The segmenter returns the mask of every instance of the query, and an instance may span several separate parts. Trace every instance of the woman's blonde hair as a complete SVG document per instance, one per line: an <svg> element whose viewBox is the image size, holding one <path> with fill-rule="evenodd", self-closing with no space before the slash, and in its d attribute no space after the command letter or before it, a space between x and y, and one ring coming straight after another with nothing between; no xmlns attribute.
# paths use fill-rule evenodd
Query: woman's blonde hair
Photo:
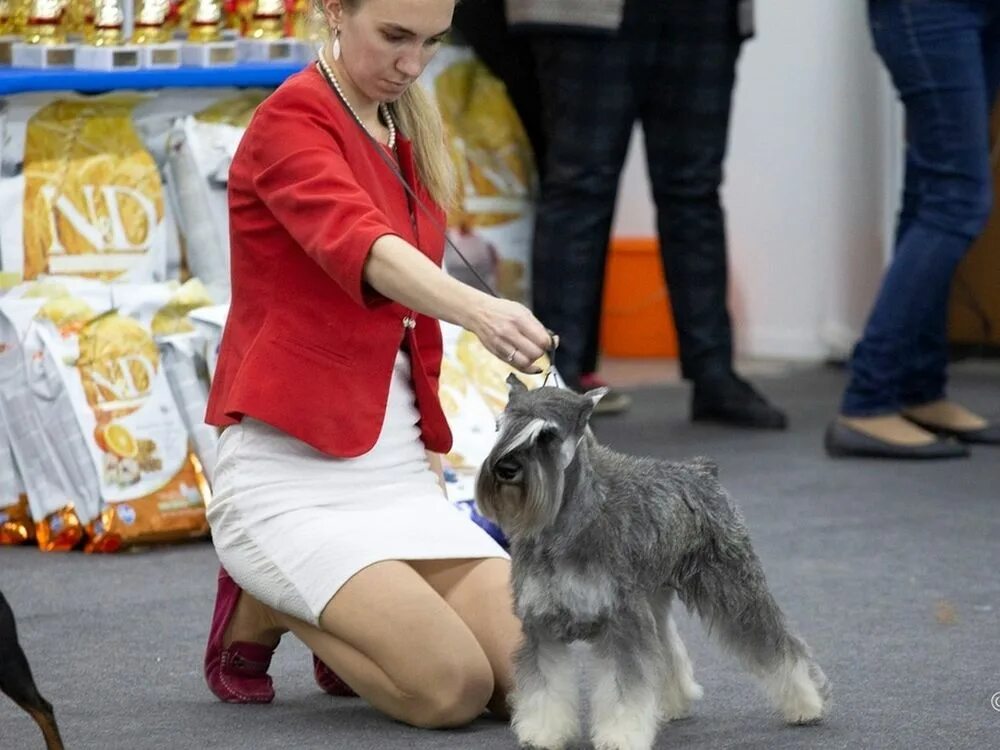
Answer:
<svg viewBox="0 0 1000 750"><path fill-rule="evenodd" d="M411 141L419 179L433 199L449 214L457 205L455 169L447 145L443 120L439 108L419 82L414 82L399 98L389 104L389 109L400 132ZM364 0L341 0L344 9L350 13L354 13ZM323 0L314 0L314 7L319 15L323 18Z"/></svg>

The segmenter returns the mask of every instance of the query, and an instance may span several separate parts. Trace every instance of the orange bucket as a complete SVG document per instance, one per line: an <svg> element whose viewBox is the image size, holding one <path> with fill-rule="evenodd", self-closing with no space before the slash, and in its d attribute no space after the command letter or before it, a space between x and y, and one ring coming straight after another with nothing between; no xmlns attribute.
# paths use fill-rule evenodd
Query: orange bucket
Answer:
<svg viewBox="0 0 1000 750"><path fill-rule="evenodd" d="M678 354L677 338L669 302L658 241L653 238L637 238L614 238L611 244L605 275L600 336L602 353L609 356L645 358L676 358Z"/></svg>

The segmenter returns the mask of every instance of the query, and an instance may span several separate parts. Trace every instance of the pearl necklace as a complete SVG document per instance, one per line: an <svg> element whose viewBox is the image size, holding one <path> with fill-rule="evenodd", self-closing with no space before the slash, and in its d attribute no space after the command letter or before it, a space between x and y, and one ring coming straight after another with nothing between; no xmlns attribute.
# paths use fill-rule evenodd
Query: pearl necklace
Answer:
<svg viewBox="0 0 1000 750"><path fill-rule="evenodd" d="M349 100L344 93L336 76L326 60L322 49L319 50L317 62L324 76L333 87L354 118L371 137L376 138L355 111ZM391 150L395 148L396 136L396 127L387 104L383 102L378 104L378 109L388 129L387 147Z"/></svg>

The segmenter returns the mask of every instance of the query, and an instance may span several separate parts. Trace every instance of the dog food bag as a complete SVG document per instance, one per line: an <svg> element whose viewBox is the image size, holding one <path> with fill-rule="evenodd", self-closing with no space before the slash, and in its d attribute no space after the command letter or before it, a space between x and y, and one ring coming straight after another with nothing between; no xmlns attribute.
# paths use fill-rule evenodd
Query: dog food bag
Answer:
<svg viewBox="0 0 1000 750"><path fill-rule="evenodd" d="M216 429L204 423L209 383L208 374L204 356L206 342L203 333L197 330L189 315L194 311L212 306L213 302L205 286L197 279L191 279L182 285L172 283L157 285L134 285L116 286L114 296L116 305L125 313L151 328L159 348L164 371L196 455L210 484L218 436Z"/></svg>
<svg viewBox="0 0 1000 750"><path fill-rule="evenodd" d="M227 187L229 166L254 111L267 94L267 90L255 89L219 99L195 114L175 119L168 138L166 171L172 202L177 208L180 227L184 237L186 266L190 273L204 282L217 303L226 303L229 298L229 236Z"/></svg>
<svg viewBox="0 0 1000 750"><path fill-rule="evenodd" d="M42 302L22 335L28 383L42 430L48 437L75 492L76 517L86 526L98 517L102 503L98 475L90 460L85 440L74 417L72 401L60 373L60 365L56 360L58 350L52 345L47 330L54 330L61 339L78 335L83 326L109 305L110 299L107 285L99 281L68 277L58 280L43 279L35 282L28 282L12 290L10 296L30 300L39 298Z"/></svg>
<svg viewBox="0 0 1000 750"><path fill-rule="evenodd" d="M202 354L205 345L203 338L196 333L171 335L158 339L164 370L188 432L196 455L200 462L210 487L212 483L219 435L216 428L203 422L207 408L208 386L207 371Z"/></svg>
<svg viewBox="0 0 1000 750"><path fill-rule="evenodd" d="M191 312L189 316L202 338L204 348L202 354L208 371L209 383L214 376L222 334L224 329L229 305L216 305L211 307L200 308Z"/></svg>
<svg viewBox="0 0 1000 750"><path fill-rule="evenodd" d="M115 308L110 305L76 332L64 337L51 326L45 332L50 346L59 353L56 359L73 404L73 413L87 445L92 464L98 473L103 504L100 515L93 523L86 551L109 552L134 544L161 542L204 536L208 531L203 510L208 488L200 464L189 449L188 436L161 363L159 351L149 328L127 314L135 305L124 287L114 286L112 292Z"/></svg>
<svg viewBox="0 0 1000 750"><path fill-rule="evenodd" d="M534 217L533 196L537 189L537 177L530 142L503 85L475 56L470 47L446 44L434 57L421 79L441 109L450 148L457 170L461 192L460 208L449 218L450 236L483 277L505 297L525 302L530 299L530 250ZM464 279L469 276L464 263L449 247L444 262L449 273Z"/></svg>
<svg viewBox="0 0 1000 750"><path fill-rule="evenodd" d="M84 534L84 525L77 513L77 507L87 503L80 503L79 491L70 478L60 458L52 435L47 432L37 409L35 396L29 384L27 361L23 337L38 310L44 303L44 298L14 299L0 297L0 420L5 425L11 451L27 496L28 505L35 528L38 545L43 551L64 551L72 549L80 543Z"/></svg>
<svg viewBox="0 0 1000 750"><path fill-rule="evenodd" d="M140 281L162 280L165 276L167 251L174 230L165 204L163 187L157 166L133 126L132 111L147 96L115 94L95 97L60 96L41 105L26 119L22 137L10 114L8 126L13 132L12 145L4 149L1 178L15 180L0 190L5 207L0 220L0 267L27 280L45 275Z"/></svg>
<svg viewBox="0 0 1000 750"><path fill-rule="evenodd" d="M158 305L148 323L155 337L195 333L195 327L189 316L195 310L214 305L213 298L206 286L198 278L193 278L180 285L165 285L168 289L168 298L162 305Z"/></svg>
<svg viewBox="0 0 1000 750"><path fill-rule="evenodd" d="M9 545L18 545L34 541L35 537L35 530L23 484L15 464L6 423L0 420L0 546Z"/></svg>

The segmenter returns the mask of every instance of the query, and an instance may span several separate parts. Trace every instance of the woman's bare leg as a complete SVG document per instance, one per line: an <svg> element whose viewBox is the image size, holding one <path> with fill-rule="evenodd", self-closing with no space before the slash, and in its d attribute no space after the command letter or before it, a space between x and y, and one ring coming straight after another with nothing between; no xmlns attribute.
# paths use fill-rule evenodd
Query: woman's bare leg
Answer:
<svg viewBox="0 0 1000 750"><path fill-rule="evenodd" d="M488 659L493 673L495 688L488 707L496 716L509 719L507 696L513 683L513 656L522 641L522 631L520 622L514 613L510 576L510 561L503 559L490 559L413 561L409 563L453 609L473 634Z"/></svg>
<svg viewBox="0 0 1000 750"><path fill-rule="evenodd" d="M445 599L407 563L386 560L368 567L353 576L338 592L323 611L318 627L270 609L267 617L278 626L290 630L371 705L398 720L415 726L438 728L460 726L473 720L484 711L494 692L494 681L490 661L471 630Z"/></svg>

